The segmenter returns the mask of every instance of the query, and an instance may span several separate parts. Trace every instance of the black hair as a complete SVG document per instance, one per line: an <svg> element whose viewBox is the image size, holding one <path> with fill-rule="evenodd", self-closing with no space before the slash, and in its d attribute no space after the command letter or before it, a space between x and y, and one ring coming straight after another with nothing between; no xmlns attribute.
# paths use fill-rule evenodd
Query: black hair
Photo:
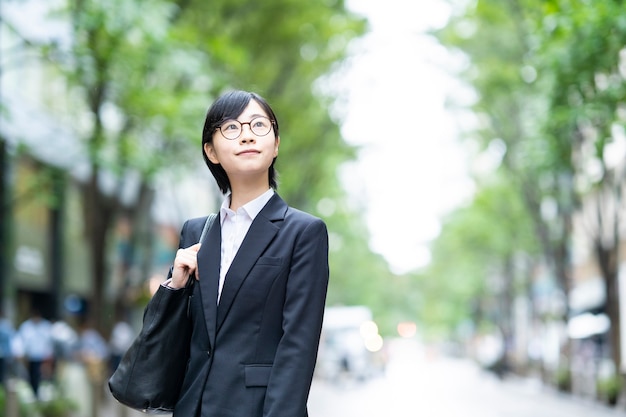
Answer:
<svg viewBox="0 0 626 417"><path fill-rule="evenodd" d="M225 121L231 119L236 119L245 109L252 100L256 101L267 114L268 117L272 122L275 138L279 137L279 128L277 119L272 109L266 100L256 93L238 90L228 92L219 97L211 106L207 112L202 133L202 153L205 161L215 179L220 190L225 194L230 190L230 182L226 173L221 165L212 163L208 158L204 150L205 144L213 142L213 135L216 129ZM275 190L277 187L277 174L274 166L277 158L275 156L268 170L269 186Z"/></svg>

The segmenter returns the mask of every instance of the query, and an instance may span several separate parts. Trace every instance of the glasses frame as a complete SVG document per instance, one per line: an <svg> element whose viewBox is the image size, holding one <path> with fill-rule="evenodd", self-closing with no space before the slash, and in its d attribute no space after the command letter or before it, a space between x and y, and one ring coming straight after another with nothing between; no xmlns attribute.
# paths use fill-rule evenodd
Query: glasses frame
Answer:
<svg viewBox="0 0 626 417"><path fill-rule="evenodd" d="M272 130L274 126L275 121L267 117L263 116L257 116L252 119L248 122L241 122L236 119L226 119L223 123L216 127L216 130L219 130L221 134L225 139L230 140L235 140L240 138L243 132L243 126L248 125L251 132L255 135L259 137L263 137L268 135ZM240 130L237 136L232 138L227 136L222 129L226 122L237 122L240 126ZM252 123L259 119L264 119L270 121L270 127L268 131L264 134L259 134L255 132L253 126L252 128Z"/></svg>

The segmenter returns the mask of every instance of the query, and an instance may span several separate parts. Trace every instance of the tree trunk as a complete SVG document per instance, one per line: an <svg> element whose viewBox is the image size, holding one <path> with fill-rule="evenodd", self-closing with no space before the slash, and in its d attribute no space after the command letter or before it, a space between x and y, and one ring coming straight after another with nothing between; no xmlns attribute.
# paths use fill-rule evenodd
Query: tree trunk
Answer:
<svg viewBox="0 0 626 417"><path fill-rule="evenodd" d="M52 319L62 319L64 287L64 271L65 267L63 246L64 240L64 222L65 194L67 182L64 171L57 169L51 169L52 182L51 184L54 197L54 205L50 208L49 239L50 271L51 282L50 292L54 308Z"/></svg>
<svg viewBox="0 0 626 417"><path fill-rule="evenodd" d="M524 199L534 222L535 232L540 242L545 261L554 274L557 284L563 295L563 309L560 320L566 329L569 318L569 301L572 285L572 269L569 248L572 232L572 213L574 206L573 201L575 197L572 191L565 187L559 192L559 188L555 189L555 195L565 194L559 203L558 219L544 220L541 215L540 202L536 193L536 187L532 183L522 182L522 188ZM564 336L565 342L561 347L561 363L559 363L560 371L565 372L569 375L572 349L570 337ZM555 229L550 233L551 228Z"/></svg>
<svg viewBox="0 0 626 417"><path fill-rule="evenodd" d="M610 320L609 339L611 350L611 356L616 372L620 373L621 363L621 329L619 289L620 233L622 202L622 185L612 174L605 177L607 184L599 190L595 200L595 222L594 245L597 263L605 285L605 303L604 310Z"/></svg>
<svg viewBox="0 0 626 417"><path fill-rule="evenodd" d="M122 283L118 294L115 308L117 316L125 316L130 310L129 300L127 296L129 288L141 285L148 279L151 273L152 264L153 234L153 222L150 212L154 196L154 191L145 181L141 181L137 203L126 210L124 214L127 218L129 223L129 235L124 237L127 239L127 247L125 252L122 257L122 263L120 273L122 277ZM139 282L132 279L135 271L139 276ZM137 256L141 253L141 259Z"/></svg>
<svg viewBox="0 0 626 417"><path fill-rule="evenodd" d="M610 248L604 248L601 242L597 241L595 243L596 254L599 266L602 273L602 277L605 284L605 298L606 300L604 310L610 320L609 337L611 348L611 358L615 366L616 372L619 372L621 364L621 355L620 304L618 282L618 256L619 246Z"/></svg>
<svg viewBox="0 0 626 417"><path fill-rule="evenodd" d="M91 317L97 330L103 332L105 325L105 314L103 314L105 306L105 289L107 273L107 252L106 254L108 232L112 224L115 213L115 204L112 199L103 194L99 186L99 176L97 166L92 166L92 173L89 183L83 186L85 228L87 236L91 258L92 291L89 302L88 313Z"/></svg>

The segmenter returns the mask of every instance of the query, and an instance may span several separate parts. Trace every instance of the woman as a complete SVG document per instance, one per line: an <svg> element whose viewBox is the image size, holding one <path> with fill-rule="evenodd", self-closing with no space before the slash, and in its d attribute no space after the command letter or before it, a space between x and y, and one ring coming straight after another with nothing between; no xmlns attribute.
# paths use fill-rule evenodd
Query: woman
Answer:
<svg viewBox="0 0 626 417"><path fill-rule="evenodd" d="M329 275L327 228L322 220L288 206L275 191L277 187L275 165L280 142L278 121L269 104L256 93L233 91L218 98L207 113L202 136L203 156L225 198L217 219L210 228L203 243L196 243L204 223L204 218L190 220L183 226L180 243L169 278L159 291L175 291L185 286L188 279L198 279L189 308L192 322L191 350L185 378L173 417L306 417L306 405L316 360Z"/></svg>

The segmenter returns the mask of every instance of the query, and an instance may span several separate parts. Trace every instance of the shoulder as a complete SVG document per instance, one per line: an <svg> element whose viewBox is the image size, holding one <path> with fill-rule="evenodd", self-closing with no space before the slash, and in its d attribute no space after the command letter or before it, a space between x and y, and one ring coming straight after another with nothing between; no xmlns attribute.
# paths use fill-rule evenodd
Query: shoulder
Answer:
<svg viewBox="0 0 626 417"><path fill-rule="evenodd" d="M186 220L184 224L183 225L183 230L194 230L199 228L201 230L207 218L207 216L203 216L199 217L191 218L187 220Z"/></svg>
<svg viewBox="0 0 626 417"><path fill-rule="evenodd" d="M286 212L284 223L284 227L296 231L297 234L303 237L307 236L312 238L314 236L321 238L322 237L327 237L328 233L326 224L322 219L311 214L295 208L289 207Z"/></svg>
<svg viewBox="0 0 626 417"><path fill-rule="evenodd" d="M275 194L267 205L265 211L268 218L275 220L283 220L290 223L309 224L324 224L323 220L307 212L298 209L289 205L277 194Z"/></svg>
<svg viewBox="0 0 626 417"><path fill-rule="evenodd" d="M294 221L303 223L307 224L316 223L325 223L322 219L311 214L307 212L297 209L293 207L289 206L286 211L285 220L288 221Z"/></svg>

